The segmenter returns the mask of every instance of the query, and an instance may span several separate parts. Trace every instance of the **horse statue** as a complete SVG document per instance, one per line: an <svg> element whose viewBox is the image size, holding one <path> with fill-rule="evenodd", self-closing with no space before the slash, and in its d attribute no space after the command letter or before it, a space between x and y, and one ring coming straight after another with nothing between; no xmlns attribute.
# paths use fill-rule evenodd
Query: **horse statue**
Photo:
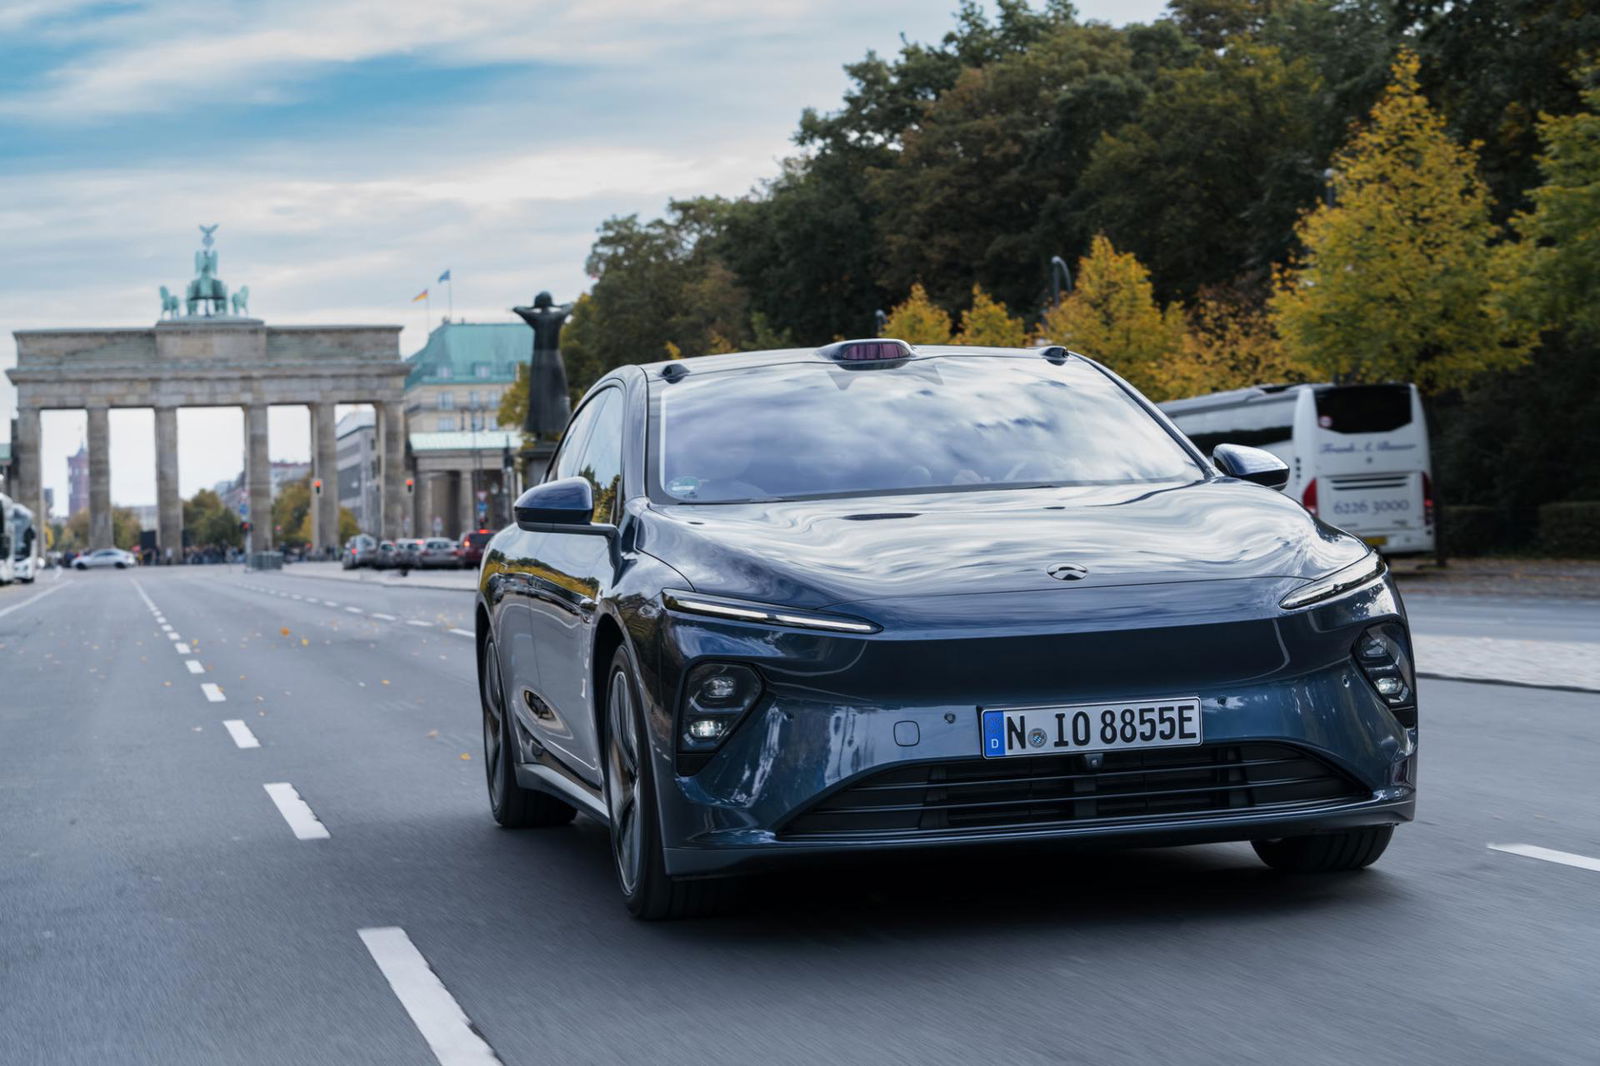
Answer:
<svg viewBox="0 0 1600 1066"><path fill-rule="evenodd" d="M209 248L195 252L195 267L197 275L187 286L187 313L191 316L195 315L198 304L208 303L207 314L226 314L228 293L225 283L216 275L217 263L217 253Z"/></svg>
<svg viewBox="0 0 1600 1066"><path fill-rule="evenodd" d="M175 319L179 316L180 308L180 302L177 296L171 293L166 286L161 286L160 291L162 316Z"/></svg>
<svg viewBox="0 0 1600 1066"><path fill-rule="evenodd" d="M249 286L244 284L231 296L232 313L236 316L248 315Z"/></svg>

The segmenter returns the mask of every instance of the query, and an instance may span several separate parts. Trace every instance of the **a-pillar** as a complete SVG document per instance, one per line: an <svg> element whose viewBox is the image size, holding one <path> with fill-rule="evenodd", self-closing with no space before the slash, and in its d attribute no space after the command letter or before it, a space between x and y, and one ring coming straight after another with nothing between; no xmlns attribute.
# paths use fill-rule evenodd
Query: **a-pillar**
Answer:
<svg viewBox="0 0 1600 1066"><path fill-rule="evenodd" d="M408 503L405 492L405 417L403 404L398 401L389 401L375 406L379 411L382 455L381 508L381 539L394 540L405 536L404 521Z"/></svg>
<svg viewBox="0 0 1600 1066"><path fill-rule="evenodd" d="M335 408L333 403L311 404L311 417L313 437L314 478L322 481L322 495L314 500L313 515L313 544L320 549L337 549L339 545L337 447Z"/></svg>
<svg viewBox="0 0 1600 1066"><path fill-rule="evenodd" d="M182 504L179 489L178 446L176 407L156 407L154 413L156 460L156 478L158 541L161 556L181 561L182 549Z"/></svg>
<svg viewBox="0 0 1600 1066"><path fill-rule="evenodd" d="M41 427L39 409L19 404L16 437L13 446L16 452L15 459L18 471L18 480L15 489L15 499L35 513L37 535L42 538L49 518L42 506L42 465L40 457ZM39 540L40 554L43 554L43 541Z"/></svg>
<svg viewBox="0 0 1600 1066"><path fill-rule="evenodd" d="M272 490L269 446L268 407L264 404L251 404L245 408L247 448L246 476L252 533L249 542L250 550L258 552L270 550L272 545Z"/></svg>
<svg viewBox="0 0 1600 1066"><path fill-rule="evenodd" d="M108 408L101 406L87 408L87 442L89 473L89 509L90 513L89 534L91 550L114 547L110 492L110 461Z"/></svg>

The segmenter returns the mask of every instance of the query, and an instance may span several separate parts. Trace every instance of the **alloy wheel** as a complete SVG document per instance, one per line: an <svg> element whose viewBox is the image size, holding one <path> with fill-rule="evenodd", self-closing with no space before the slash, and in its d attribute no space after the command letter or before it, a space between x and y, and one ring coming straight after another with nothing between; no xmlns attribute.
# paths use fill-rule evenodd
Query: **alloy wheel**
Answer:
<svg viewBox="0 0 1600 1066"><path fill-rule="evenodd" d="M631 686L624 671L618 669L612 675L608 693L608 752L607 797L610 816L613 853L624 892L631 895L638 882L642 857L642 842L638 811L639 757L637 722Z"/></svg>

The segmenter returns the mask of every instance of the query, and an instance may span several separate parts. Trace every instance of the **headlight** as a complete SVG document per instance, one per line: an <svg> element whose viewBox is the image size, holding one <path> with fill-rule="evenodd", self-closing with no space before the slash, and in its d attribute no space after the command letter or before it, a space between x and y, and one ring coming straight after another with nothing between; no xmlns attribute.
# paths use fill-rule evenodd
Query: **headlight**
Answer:
<svg viewBox="0 0 1600 1066"><path fill-rule="evenodd" d="M1362 559L1333 573L1294 590L1279 601L1282 609L1295 609L1337 596L1381 578L1387 568L1379 553L1370 552Z"/></svg>
<svg viewBox="0 0 1600 1066"><path fill-rule="evenodd" d="M663 600L669 609L740 621L758 622L839 633L868 634L880 632L881 626L861 620L744 601L733 600L674 590L663 590Z"/></svg>
<svg viewBox="0 0 1600 1066"><path fill-rule="evenodd" d="M759 675L751 667L727 663L704 663L691 670L686 680L680 717L679 744L683 752L709 752L717 748L742 717L758 700L763 689Z"/></svg>

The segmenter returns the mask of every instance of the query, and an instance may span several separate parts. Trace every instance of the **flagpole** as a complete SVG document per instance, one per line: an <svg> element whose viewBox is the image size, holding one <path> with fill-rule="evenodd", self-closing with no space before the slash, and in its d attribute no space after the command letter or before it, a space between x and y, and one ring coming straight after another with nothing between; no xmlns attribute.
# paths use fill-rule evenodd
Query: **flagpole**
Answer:
<svg viewBox="0 0 1600 1066"><path fill-rule="evenodd" d="M454 322L455 318L453 310L453 272L447 282L447 294L449 305L449 315L452 322Z"/></svg>

